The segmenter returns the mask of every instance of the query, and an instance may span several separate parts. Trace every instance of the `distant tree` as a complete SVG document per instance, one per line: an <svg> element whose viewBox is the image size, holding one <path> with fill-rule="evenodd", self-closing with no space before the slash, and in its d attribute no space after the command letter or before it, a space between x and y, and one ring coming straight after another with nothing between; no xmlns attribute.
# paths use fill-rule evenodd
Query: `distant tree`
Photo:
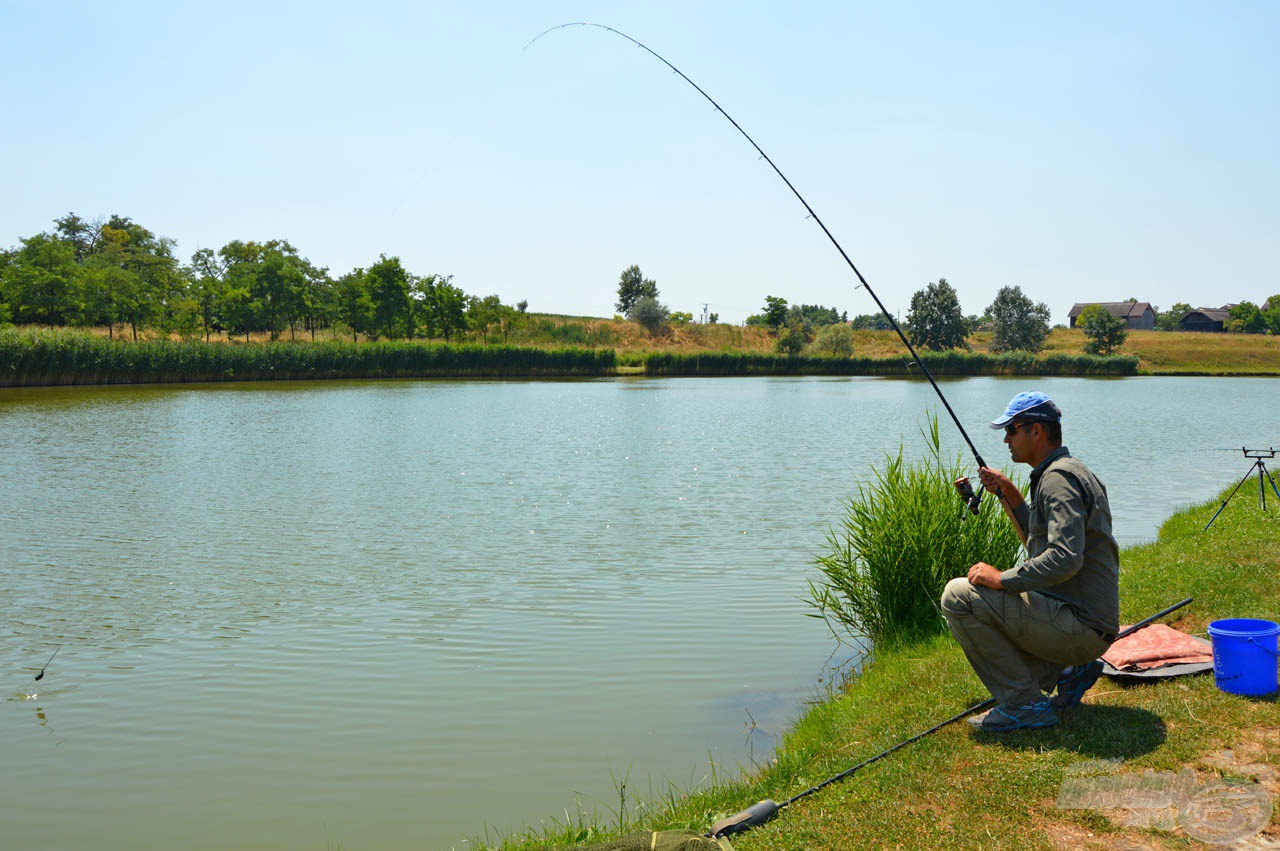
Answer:
<svg viewBox="0 0 1280 851"><path fill-rule="evenodd" d="M993 303L986 309L993 326L992 352L1019 350L1035 353L1042 349L1049 330L1050 310L1044 303L1034 303L1016 286L1000 288Z"/></svg>
<svg viewBox="0 0 1280 851"><path fill-rule="evenodd" d="M1264 304L1263 316L1267 326L1267 330L1272 334L1280 335L1280 293L1269 298Z"/></svg>
<svg viewBox="0 0 1280 851"><path fill-rule="evenodd" d="M783 298L772 296L766 296L764 308L762 315L765 324L775 329L779 328L786 322L788 309L787 301Z"/></svg>
<svg viewBox="0 0 1280 851"><path fill-rule="evenodd" d="M76 324L81 315L80 269L76 262L75 248L73 244L54 235L42 233L21 240L21 247L10 255L10 260L4 270L3 290L14 322L51 325Z"/></svg>
<svg viewBox="0 0 1280 851"><path fill-rule="evenodd" d="M657 298L650 296L643 296L635 301L627 315L628 320L637 322L652 334L663 328L669 319L670 313L667 307L658 302Z"/></svg>
<svg viewBox="0 0 1280 851"><path fill-rule="evenodd" d="M865 314L856 315L850 323L851 327L857 330L891 330L890 321L881 313Z"/></svg>
<svg viewBox="0 0 1280 851"><path fill-rule="evenodd" d="M517 311L522 314L524 314L527 312L528 304L527 300L522 300L517 302L515 306Z"/></svg>
<svg viewBox="0 0 1280 851"><path fill-rule="evenodd" d="M364 270L359 267L337 279L335 283L336 316L339 321L348 327L352 334L353 342L357 342L359 333L369 334L375 326L375 311Z"/></svg>
<svg viewBox="0 0 1280 851"><path fill-rule="evenodd" d="M851 357L854 353L854 344L855 332L850 326L842 323L824 325L816 333L814 340L806 349L806 353L814 356L827 357Z"/></svg>
<svg viewBox="0 0 1280 851"><path fill-rule="evenodd" d="M807 327L818 328L837 323L842 322L841 316L835 309L818 305L800 305L799 310Z"/></svg>
<svg viewBox="0 0 1280 851"><path fill-rule="evenodd" d="M618 289L618 299L616 305L618 312L624 315L628 315L637 301L642 298L651 298L656 300L659 294L655 281L644 278L638 266L632 265L621 273Z"/></svg>
<svg viewBox="0 0 1280 851"><path fill-rule="evenodd" d="M487 344L489 335L495 329L501 331L504 317L504 307L499 296L491 295L483 298L470 297L467 314L468 324L474 329L480 332L484 343Z"/></svg>
<svg viewBox="0 0 1280 851"><path fill-rule="evenodd" d="M968 348L966 341L967 328L955 291L943 277L936 282L932 282L913 295L906 323L913 342L935 351L957 348Z"/></svg>
<svg viewBox="0 0 1280 851"><path fill-rule="evenodd" d="M785 332L781 333L776 344L777 351L791 357L798 355L803 349L808 341L808 336L803 326L797 323L787 326Z"/></svg>
<svg viewBox="0 0 1280 851"><path fill-rule="evenodd" d="M718 324L719 320L719 314L714 312L708 314L708 324Z"/></svg>
<svg viewBox="0 0 1280 851"><path fill-rule="evenodd" d="M669 321L675 325L685 325L691 323L693 318L691 312L673 311L670 314Z"/></svg>
<svg viewBox="0 0 1280 851"><path fill-rule="evenodd" d="M812 324L806 316L800 305L793 304L788 306L782 324L787 327L798 326L802 328L807 336L812 330Z"/></svg>
<svg viewBox="0 0 1280 851"><path fill-rule="evenodd" d="M1169 331L1175 331L1180 329L1180 320L1193 309L1190 304L1184 303L1176 303L1166 311L1157 311L1156 322L1156 330Z"/></svg>
<svg viewBox="0 0 1280 851"><path fill-rule="evenodd" d="M1127 325L1124 319L1114 315L1098 304L1090 304L1084 308L1077 320L1077 326L1081 328L1087 340L1083 347L1086 354L1109 356L1123 344L1127 337Z"/></svg>
<svg viewBox="0 0 1280 851"><path fill-rule="evenodd" d="M434 320L436 329L447 342L464 331L466 327L465 311L467 303L467 297L463 290L451 283L452 276L445 276L436 280L435 291Z"/></svg>
<svg viewBox="0 0 1280 851"><path fill-rule="evenodd" d="M1264 333L1267 329L1267 321L1259 307L1255 303L1244 301L1231 307L1228 318L1224 324L1224 330L1233 333Z"/></svg>
<svg viewBox="0 0 1280 851"><path fill-rule="evenodd" d="M414 336L413 322L409 275L398 257L388 257L383 253L365 272L369 296L374 306L374 326L380 334L389 338Z"/></svg>

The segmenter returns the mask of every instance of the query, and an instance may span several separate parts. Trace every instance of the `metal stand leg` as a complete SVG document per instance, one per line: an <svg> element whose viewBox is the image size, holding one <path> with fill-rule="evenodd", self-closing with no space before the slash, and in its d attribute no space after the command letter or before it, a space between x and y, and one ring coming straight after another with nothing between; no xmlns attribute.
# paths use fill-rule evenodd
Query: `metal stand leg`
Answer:
<svg viewBox="0 0 1280 851"><path fill-rule="evenodd" d="M1255 468L1259 466L1260 461L1255 461L1242 479L1224 501L1207 524L1202 531L1206 531L1213 523L1222 511L1238 491L1243 484L1250 478Z"/></svg>

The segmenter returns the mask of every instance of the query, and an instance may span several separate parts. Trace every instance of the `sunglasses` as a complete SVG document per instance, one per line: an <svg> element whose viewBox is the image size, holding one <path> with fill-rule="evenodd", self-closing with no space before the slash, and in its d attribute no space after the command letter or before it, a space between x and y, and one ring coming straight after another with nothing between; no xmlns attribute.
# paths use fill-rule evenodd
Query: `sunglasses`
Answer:
<svg viewBox="0 0 1280 851"><path fill-rule="evenodd" d="M1027 422L1009 424L1004 427L1005 434L1010 437L1014 435L1019 428L1028 427L1028 428L1036 424L1035 423Z"/></svg>

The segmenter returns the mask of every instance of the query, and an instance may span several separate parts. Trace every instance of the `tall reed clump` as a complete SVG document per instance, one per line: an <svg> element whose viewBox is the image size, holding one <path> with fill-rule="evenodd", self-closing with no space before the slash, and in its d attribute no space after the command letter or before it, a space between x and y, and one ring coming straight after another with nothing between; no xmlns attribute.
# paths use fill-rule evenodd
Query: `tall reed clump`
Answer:
<svg viewBox="0 0 1280 851"><path fill-rule="evenodd" d="M110 340L77 331L21 329L0 330L0 386L349 378L504 377L598 376L612 374L617 360L613 350L524 348L511 346L454 345L398 341L359 343L328 341L309 343L209 343L161 339L141 341Z"/></svg>
<svg viewBox="0 0 1280 851"><path fill-rule="evenodd" d="M1015 565L1020 545L1016 533L993 496L985 493L978 516L969 514L952 483L966 472L961 456L949 461L942 457L938 418L934 415L921 430L927 450L920 460L906 460L901 445L896 455L887 455L883 468L873 468L873 479L859 484L839 528L829 530L825 550L814 559L823 579L810 582L810 603L836 636L886 647L929 636L946 628L937 606L943 587L952 578L966 574L970 566L982 560L1002 570Z"/></svg>

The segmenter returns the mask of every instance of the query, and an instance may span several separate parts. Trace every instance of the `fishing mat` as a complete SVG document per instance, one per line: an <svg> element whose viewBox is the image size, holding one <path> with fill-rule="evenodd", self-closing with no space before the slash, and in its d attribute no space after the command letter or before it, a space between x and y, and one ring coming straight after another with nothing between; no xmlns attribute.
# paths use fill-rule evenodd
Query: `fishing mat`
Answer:
<svg viewBox="0 0 1280 851"><path fill-rule="evenodd" d="M1212 646L1209 641L1188 635L1164 624L1154 624L1115 641L1103 656L1104 668L1102 672L1113 679L1138 679L1167 678L1210 671L1213 667Z"/></svg>
<svg viewBox="0 0 1280 851"><path fill-rule="evenodd" d="M714 839L688 830L666 830L664 831L635 833L619 838L585 846L571 846L577 851L734 851L727 838Z"/></svg>

